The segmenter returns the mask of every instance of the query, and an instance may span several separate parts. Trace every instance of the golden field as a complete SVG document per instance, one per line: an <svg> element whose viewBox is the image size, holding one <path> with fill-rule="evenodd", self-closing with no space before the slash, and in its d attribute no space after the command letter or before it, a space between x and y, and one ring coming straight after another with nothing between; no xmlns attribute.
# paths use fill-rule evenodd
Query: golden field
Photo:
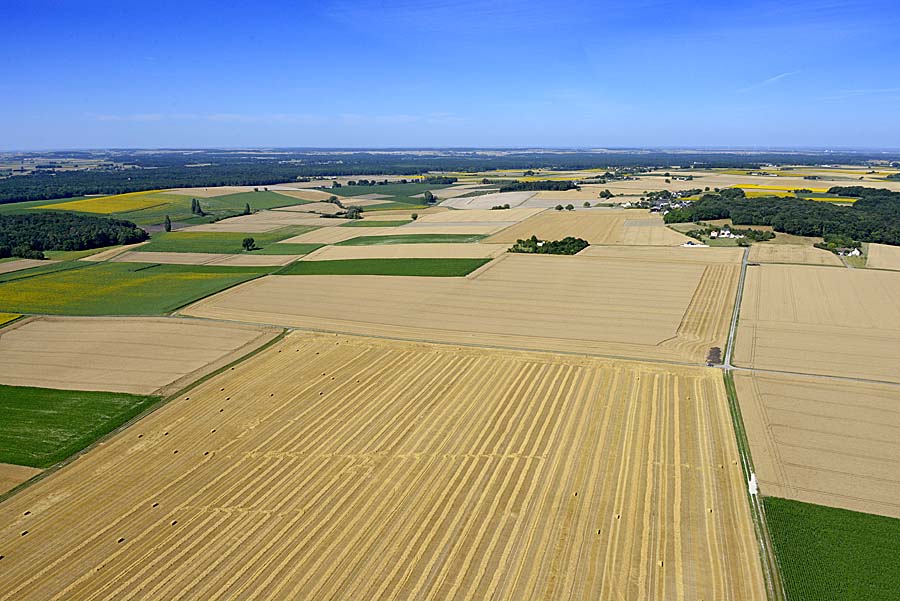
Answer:
<svg viewBox="0 0 900 601"><path fill-rule="evenodd" d="M103 445L0 505L1 599L427 599L764 599L763 580L721 376L717 371L529 353L513 353L313 334L295 333L236 368L211 379L122 432Z"/></svg>
<svg viewBox="0 0 900 601"><path fill-rule="evenodd" d="M735 379L744 424L749 440L762 494L900 518L900 445L897 440L900 428L900 390L896 385L871 384L772 374L756 374L736 372Z"/></svg>
<svg viewBox="0 0 900 601"><path fill-rule="evenodd" d="M702 363L711 346L724 347L739 273L739 263L681 263L591 257L506 254L464 278L357 276L269 276L235 287L186 307L180 313L200 317L420 340L620 356L632 358L648 357ZM414 306L414 311L399 309Z"/></svg>

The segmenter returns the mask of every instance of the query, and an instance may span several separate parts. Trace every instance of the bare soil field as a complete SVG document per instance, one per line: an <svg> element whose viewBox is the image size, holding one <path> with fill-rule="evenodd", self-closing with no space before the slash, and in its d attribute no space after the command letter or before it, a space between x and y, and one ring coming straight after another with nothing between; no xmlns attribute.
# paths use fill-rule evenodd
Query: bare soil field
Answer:
<svg viewBox="0 0 900 601"><path fill-rule="evenodd" d="M134 244L118 246L84 257L80 260L91 262L100 262L109 260L121 254L144 245L148 243L146 241Z"/></svg>
<svg viewBox="0 0 900 601"><path fill-rule="evenodd" d="M546 240L555 240L570 236L582 238L592 244L603 245L631 244L640 245L679 245L689 238L666 227L660 217L645 211L609 209L598 209L587 211L549 211L541 213L486 239L486 243L501 243L512 244L518 239L527 238L533 235ZM640 221L646 221L648 225L640 225Z"/></svg>
<svg viewBox="0 0 900 601"><path fill-rule="evenodd" d="M280 329L172 318L102 318L40 317L20 321L0 331L0 384L65 389L124 392L137 394L170 393L250 352L279 334Z"/></svg>
<svg viewBox="0 0 900 601"><path fill-rule="evenodd" d="M263 210L256 213L229 218L221 221L184 228L178 231L185 232L230 232L263 233L293 225L309 225L323 227L342 225L346 221L339 219L331 219L323 218L307 213L301 213L286 211Z"/></svg>
<svg viewBox="0 0 900 601"><path fill-rule="evenodd" d="M209 297L181 310L186 315L418 340L559 351L638 358L655 358L702 363L711 346L724 346L740 267L735 264L675 263L554 256L506 254L465 278L354 276L268 276ZM403 311L399 307L415 307L416 311Z"/></svg>
<svg viewBox="0 0 900 601"><path fill-rule="evenodd" d="M448 243L425 243L413 244L395 244L360 246L325 246L301 258L305 261L359 259L406 258L467 258L496 257L501 255L509 249L506 245Z"/></svg>
<svg viewBox="0 0 900 601"><path fill-rule="evenodd" d="M873 243L868 245L868 254L866 266L870 268L900 271L900 247Z"/></svg>
<svg viewBox="0 0 900 601"><path fill-rule="evenodd" d="M773 245L762 243L752 244L749 255L749 261L763 263L799 264L843 267L843 264L838 256L831 252L810 246L790 245L783 244L779 245Z"/></svg>
<svg viewBox="0 0 900 601"><path fill-rule="evenodd" d="M900 382L900 283L900 274L885 271L806 266L763 265L748 267L735 350L736 365L779 371L852 377L895 382Z"/></svg>
<svg viewBox="0 0 900 601"><path fill-rule="evenodd" d="M209 198L214 197L254 191L255 186L223 186L219 187L197 188L185 188L165 190L162 192L200 198Z"/></svg>
<svg viewBox="0 0 900 601"><path fill-rule="evenodd" d="M13 260L0 262L0 274L8 273L56 263L59 261L31 259L15 259Z"/></svg>
<svg viewBox="0 0 900 601"><path fill-rule="evenodd" d="M541 213L543 209L529 209L513 208L504 210L477 209L461 210L454 210L420 216L416 224L425 223L433 224L440 223L460 223L479 222L483 223L504 222L519 222Z"/></svg>
<svg viewBox="0 0 900 601"><path fill-rule="evenodd" d="M5 493L42 472L42 470L35 468L4 463L0 463L0 495Z"/></svg>
<svg viewBox="0 0 900 601"><path fill-rule="evenodd" d="M367 236L391 236L411 234L466 234L473 235L495 233L511 224L506 222L492 223L413 223L398 226L376 227L336 227L318 229L281 241L283 243L304 243L333 244L358 237ZM377 220L378 216L373 217Z"/></svg>
<svg viewBox="0 0 900 601"><path fill-rule="evenodd" d="M149 252L131 251L114 256L110 261L115 262L150 263L190 265L250 266L282 266L294 262L302 255L266 255L182 252Z"/></svg>
<svg viewBox="0 0 900 601"><path fill-rule="evenodd" d="M878 385L770 374L736 372L735 380L742 413L762 494L900 518L900 387L889 385Z"/></svg>
<svg viewBox="0 0 900 601"><path fill-rule="evenodd" d="M535 353L511 353L294 332L278 344L173 401L88 454L0 505L1 599L443 599L765 599L763 580L720 373L700 368L678 368Z"/></svg>
<svg viewBox="0 0 900 601"><path fill-rule="evenodd" d="M534 196L535 192L508 192L500 193L496 193L464 198L451 198L443 201L441 205L446 207L460 209L490 209L494 206L501 206L507 204L514 208L520 205L528 199Z"/></svg>
<svg viewBox="0 0 900 601"><path fill-rule="evenodd" d="M336 204L324 202L314 202L306 204L296 205L271 209L274 211L285 211L297 213L310 213L333 214L337 213L343 210Z"/></svg>

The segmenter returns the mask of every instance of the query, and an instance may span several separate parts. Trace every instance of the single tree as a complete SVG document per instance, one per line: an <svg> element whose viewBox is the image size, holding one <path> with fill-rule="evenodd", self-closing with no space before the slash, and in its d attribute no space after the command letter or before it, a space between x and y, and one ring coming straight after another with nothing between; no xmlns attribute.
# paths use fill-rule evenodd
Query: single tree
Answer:
<svg viewBox="0 0 900 601"><path fill-rule="evenodd" d="M562 211L564 207L560 204L559 204L555 206L555 210L560 211Z"/></svg>
<svg viewBox="0 0 900 601"><path fill-rule="evenodd" d="M434 203L435 199L434 194L430 191L425 191L424 195L424 199L426 203L426 204L430 204Z"/></svg>
<svg viewBox="0 0 900 601"><path fill-rule="evenodd" d="M251 213L251 208L248 202L245 205L243 214L246 215L250 215Z"/></svg>
<svg viewBox="0 0 900 601"><path fill-rule="evenodd" d="M586 201L583 203L583 207L585 208L589 208L591 206L590 203L591 202Z"/></svg>
<svg viewBox="0 0 900 601"><path fill-rule="evenodd" d="M571 211L574 210L574 206L571 204L567 204L565 208L567 211Z"/></svg>
<svg viewBox="0 0 900 601"><path fill-rule="evenodd" d="M165 215L164 226L164 231L167 232L171 232L172 228L172 224L169 215Z"/></svg>
<svg viewBox="0 0 900 601"><path fill-rule="evenodd" d="M249 251L254 250L256 246L255 243L255 239L251 237L243 238L242 246L245 251Z"/></svg>
<svg viewBox="0 0 900 601"><path fill-rule="evenodd" d="M410 215L413 222L414 221L418 219L418 214L414 213Z"/></svg>

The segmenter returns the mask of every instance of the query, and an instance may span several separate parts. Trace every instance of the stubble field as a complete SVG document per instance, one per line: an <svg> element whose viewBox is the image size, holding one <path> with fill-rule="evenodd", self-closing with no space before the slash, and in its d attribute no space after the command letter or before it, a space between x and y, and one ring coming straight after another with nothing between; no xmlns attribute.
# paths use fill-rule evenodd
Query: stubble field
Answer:
<svg viewBox="0 0 900 601"><path fill-rule="evenodd" d="M500 352L297 332L236 368L212 379L142 420L103 446L0 505L0 598L178 599L419 598L426 599L630 598L763 599L763 583L721 376L717 371L527 353Z"/></svg>
<svg viewBox="0 0 900 601"><path fill-rule="evenodd" d="M0 384L65 389L125 392L139 394L173 392L185 384L248 353L276 336L280 330L237 324L219 324L194 320L163 318L81 318L41 317L22 321L0 331Z"/></svg>
<svg viewBox="0 0 900 601"><path fill-rule="evenodd" d="M789 265L762 265L748 267L735 350L735 364L745 367L810 374L819 374L895 382L900 382L897 366L900 362L900 274L884 271Z"/></svg>
<svg viewBox="0 0 900 601"><path fill-rule="evenodd" d="M589 211L544 212L503 230L496 234L487 238L484 242L512 244L518 239L528 238L534 235L543 240L554 240L572 236L587 240L590 244L603 245L631 244L636 245L679 245L690 239L666 227L659 216L642 211L594 209Z"/></svg>
<svg viewBox="0 0 900 601"><path fill-rule="evenodd" d="M355 276L269 276L205 299L182 310L185 315L420 340L619 356L702 362L712 346L724 347L740 265L724 263L682 263L508 254L501 257L466 278L446 278Z"/></svg>
<svg viewBox="0 0 900 601"><path fill-rule="evenodd" d="M753 244L750 249L749 259L751 262L793 264L819 265L844 267L839 257L831 252L810 246L790 245Z"/></svg>
<svg viewBox="0 0 900 601"><path fill-rule="evenodd" d="M855 383L771 374L753 374L736 372L735 381L743 418L762 492L768 495L900 518L900 389L896 386Z"/></svg>

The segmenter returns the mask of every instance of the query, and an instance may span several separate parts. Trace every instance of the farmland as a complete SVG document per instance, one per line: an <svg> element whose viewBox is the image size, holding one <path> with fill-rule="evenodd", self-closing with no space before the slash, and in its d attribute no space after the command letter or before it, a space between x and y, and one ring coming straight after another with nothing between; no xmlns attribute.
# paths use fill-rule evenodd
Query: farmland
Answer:
<svg viewBox="0 0 900 601"><path fill-rule="evenodd" d="M329 246L323 247L316 252L302 258L303 261L312 260L320 261L325 260L404 258L472 258L495 257L507 252L507 245L443 243L412 243L410 244L381 244L373 245Z"/></svg>
<svg viewBox="0 0 900 601"><path fill-rule="evenodd" d="M780 561L787 595L789 599L801 601L818 601L824 599L851 599L865 601L893 601L900 589L900 520L776 498L767 498L765 504L767 517Z"/></svg>
<svg viewBox="0 0 900 601"><path fill-rule="evenodd" d="M867 267L875 269L883 269L896 271L900 271L900 247L877 244L868 244L868 251Z"/></svg>
<svg viewBox="0 0 900 601"><path fill-rule="evenodd" d="M739 270L738 263L679 263L621 259L610 260L573 256L505 255L469 278L388 278L364 276L270 276L200 301L182 310L187 315L423 340L484 345L700 362L712 346L724 346ZM348 315L333 311L349 299L366 299ZM417 311L397 311L398 307L415 307ZM314 264L300 261L289 269Z"/></svg>
<svg viewBox="0 0 900 601"><path fill-rule="evenodd" d="M172 232L161 232L153 236L150 242L142 247L140 251L151 252L183 252L206 253L243 253L242 241L248 237L252 237L260 250L265 250L269 254L296 254L292 252L282 252L283 246L274 243L315 229L310 226L291 226L269 232L259 233L235 232L208 232L202 231Z"/></svg>
<svg viewBox="0 0 900 601"><path fill-rule="evenodd" d="M798 264L815 265L827 265L841 267L843 266L839 257L831 252L810 246L778 244L753 244L750 250L749 260L753 262L766 263Z"/></svg>
<svg viewBox="0 0 900 601"><path fill-rule="evenodd" d="M889 385L816 379L788 375L736 372L735 381L743 418L761 488L768 495L900 518L900 443L900 388Z"/></svg>
<svg viewBox="0 0 900 601"><path fill-rule="evenodd" d="M6 278L0 277L0 312L82 315L151 315L167 313L193 301L228 287L254 278L266 272L265 268L235 268L212 266L191 266L118 263L60 263L30 270L17 274L6 274Z"/></svg>
<svg viewBox="0 0 900 601"><path fill-rule="evenodd" d="M378 245L413 244L458 243L472 243L483 239L486 235L478 234L422 234L408 233L410 234L391 235L387 234L376 236L361 236L338 242L334 246L355 246Z"/></svg>
<svg viewBox="0 0 900 601"><path fill-rule="evenodd" d="M296 333L237 367L198 386L85 456L0 504L1 598L120 598L137 591L151 598L462 598L763 598L763 585L720 375L715 371L532 353L514 353Z"/></svg>
<svg viewBox="0 0 900 601"><path fill-rule="evenodd" d="M4 367L0 377L0 384L65 389L124 392L138 394L163 394L173 392L186 384L244 355L277 335L280 330L233 324L221 324L195 320L163 318L82 318L39 317L21 321L0 331L0 362Z"/></svg>
<svg viewBox="0 0 900 601"><path fill-rule="evenodd" d="M762 265L748 268L735 351L735 363L740 366L809 374L819 374L900 382L897 366L900 361L900 312L897 307L900 296L900 274L884 271L784 265Z"/></svg>
<svg viewBox="0 0 900 601"><path fill-rule="evenodd" d="M485 242L511 244L518 239L523 239L535 235L540 239L553 240L571 236L584 239L592 244L603 245L629 244L640 245L679 245L689 239L685 236L665 227L660 217L641 211L595 209L588 211L544 212L519 223L487 238Z"/></svg>
<svg viewBox="0 0 900 601"><path fill-rule="evenodd" d="M0 385L0 411L8 419L0 430L0 462L39 468L46 468L80 450L101 436L111 431L159 400L158 396L145 396L108 392L89 392Z"/></svg>
<svg viewBox="0 0 900 601"><path fill-rule="evenodd" d="M290 265L278 272L281 275L369 275L394 276L458 277L465 276L488 262L490 258L358 258L358 259L301 261Z"/></svg>

